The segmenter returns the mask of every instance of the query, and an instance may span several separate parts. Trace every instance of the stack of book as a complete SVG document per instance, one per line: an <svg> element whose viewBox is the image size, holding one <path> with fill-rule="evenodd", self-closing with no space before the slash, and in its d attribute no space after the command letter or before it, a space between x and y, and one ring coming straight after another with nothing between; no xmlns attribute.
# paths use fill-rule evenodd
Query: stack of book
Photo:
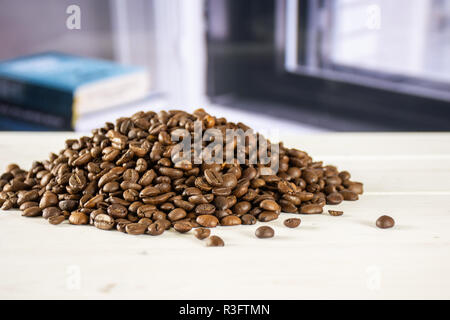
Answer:
<svg viewBox="0 0 450 320"><path fill-rule="evenodd" d="M103 110L143 99L149 95L150 89L149 75L144 68L120 65L114 62L50 52L28 56L0 62L0 130L25 130L30 131L73 130L78 118L89 113L98 113Z"/></svg>

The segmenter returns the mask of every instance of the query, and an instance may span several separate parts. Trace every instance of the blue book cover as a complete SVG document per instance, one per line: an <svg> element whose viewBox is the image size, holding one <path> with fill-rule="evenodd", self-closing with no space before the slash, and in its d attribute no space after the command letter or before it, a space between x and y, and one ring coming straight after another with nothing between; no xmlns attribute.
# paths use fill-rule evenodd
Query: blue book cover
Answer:
<svg viewBox="0 0 450 320"><path fill-rule="evenodd" d="M62 124L66 127L54 127L58 129L70 129L79 115L118 105L143 98L149 91L149 81L147 73L143 68L122 65L109 61L50 52L0 62L0 102L3 106L0 110L0 116L15 118L20 117L20 110L31 110L43 116L37 117L42 122L37 125L47 125L53 128L57 123ZM67 121L44 122L49 116L59 117ZM30 117L17 120L32 121L35 117Z"/></svg>

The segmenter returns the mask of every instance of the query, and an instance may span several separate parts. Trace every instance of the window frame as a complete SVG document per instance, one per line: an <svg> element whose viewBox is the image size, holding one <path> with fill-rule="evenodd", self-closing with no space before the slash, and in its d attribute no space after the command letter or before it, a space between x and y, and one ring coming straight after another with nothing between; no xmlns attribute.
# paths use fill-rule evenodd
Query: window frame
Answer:
<svg viewBox="0 0 450 320"><path fill-rule="evenodd" d="M285 70L285 29L286 25L285 14L289 0L252 0L244 1L228 0L220 6L226 26L232 25L234 30L241 30L240 34L225 31L226 37L218 37L207 31L208 78L207 93L211 100L219 103L224 102L230 105L242 108L248 107L250 101L257 105L258 101L280 108L289 109L289 116L302 122L304 113L315 114L316 120L311 120L322 127L342 131L450 131L450 100L434 91L430 91L421 86L412 87L407 90L381 85L368 85L358 81L350 81L350 79L333 77L332 73L323 72L316 74L303 70ZM218 13L214 3L226 0L207 0L206 5L207 25L215 22L208 19L213 11L216 17ZM268 35L262 36L254 31L264 27ZM341 118L351 119L343 124L335 119ZM274 107L261 108L260 113L269 111ZM248 25L254 25L253 31ZM239 19L233 17L238 13Z"/></svg>

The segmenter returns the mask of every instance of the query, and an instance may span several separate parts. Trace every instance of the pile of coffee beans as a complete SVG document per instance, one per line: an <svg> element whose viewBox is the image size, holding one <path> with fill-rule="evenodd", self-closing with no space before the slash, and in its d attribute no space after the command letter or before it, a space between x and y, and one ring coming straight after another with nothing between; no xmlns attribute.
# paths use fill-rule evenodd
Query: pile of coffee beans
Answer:
<svg viewBox="0 0 450 320"><path fill-rule="evenodd" d="M252 164L247 158L243 165L235 161L228 163L196 163L192 161L174 161L171 155L178 142L172 140L173 130L182 129L194 133L194 122L199 121L202 125L202 132L211 128L218 129L225 136L226 129L250 129L246 125L211 116L201 108L191 114L183 111L139 112L130 117L117 119L115 123L106 123L103 127L92 131L92 135L66 141L65 148L58 153L51 153L48 160L34 162L29 172L12 163L0 177L0 205L3 210L19 208L25 217L43 217L56 226L65 220L74 225L92 225L101 230L115 229L132 235L147 234L156 236L173 227L177 232L184 233L199 227L195 234L200 240L209 237L209 229L217 226L252 225L258 221L267 222L278 218L281 212L305 214L321 214L325 204L337 205L344 200L355 201L363 191L362 183L351 181L350 173L343 171L339 172L336 167L313 161L306 152L288 148L279 142L279 170L270 174L261 174L264 168L269 168L271 164ZM224 245L217 237L209 240L208 245L217 246ZM290 228L298 225L299 219L286 222ZM202 148L213 142L203 139ZM271 142L267 140L268 155Z"/></svg>

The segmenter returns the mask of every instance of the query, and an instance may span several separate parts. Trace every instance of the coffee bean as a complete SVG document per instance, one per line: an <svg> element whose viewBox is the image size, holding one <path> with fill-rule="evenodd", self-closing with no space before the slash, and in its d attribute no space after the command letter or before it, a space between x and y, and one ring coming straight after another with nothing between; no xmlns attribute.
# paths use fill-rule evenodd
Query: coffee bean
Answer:
<svg viewBox="0 0 450 320"><path fill-rule="evenodd" d="M33 201L28 201L30 202L25 202L20 205L19 209L22 211L23 211L28 208L31 207L39 206L38 205L38 203ZM4 199L3 201L5 201Z"/></svg>
<svg viewBox="0 0 450 320"><path fill-rule="evenodd" d="M84 202L84 207L92 209L97 207L102 201L103 203L103 195L97 195L91 198L85 203Z"/></svg>
<svg viewBox="0 0 450 320"><path fill-rule="evenodd" d="M48 191L46 192L45 192L39 203L39 207L42 209L44 209L48 207L53 206L58 204L58 199L56 195L56 194L53 193Z"/></svg>
<svg viewBox="0 0 450 320"><path fill-rule="evenodd" d="M141 218L143 217L152 218L152 215L157 211L157 207L154 205L140 205L137 210L137 216Z"/></svg>
<svg viewBox="0 0 450 320"><path fill-rule="evenodd" d="M74 225L81 225L88 224L89 220L88 216L85 214L79 211L75 211L73 212L72 212L69 218L69 222Z"/></svg>
<svg viewBox="0 0 450 320"><path fill-rule="evenodd" d="M278 190L282 193L285 194L293 194L297 191L296 188L295 184L288 181L279 181L277 185Z"/></svg>
<svg viewBox="0 0 450 320"><path fill-rule="evenodd" d="M22 214L22 216L29 217L33 217L40 216L42 213L42 209L40 207L36 206L34 207L30 207L24 210Z"/></svg>
<svg viewBox="0 0 450 320"><path fill-rule="evenodd" d="M174 229L179 232L181 233L185 233L191 230L192 228L191 224L187 222L176 222L174 225Z"/></svg>
<svg viewBox="0 0 450 320"><path fill-rule="evenodd" d="M211 247L223 247L224 245L224 241L219 237L214 235L212 236L211 236L207 239L206 246Z"/></svg>
<svg viewBox="0 0 450 320"><path fill-rule="evenodd" d="M181 178L183 175L183 171L178 169L163 167L159 169L159 171L160 173L173 179Z"/></svg>
<svg viewBox="0 0 450 320"><path fill-rule="evenodd" d="M262 211L258 216L258 220L262 222L267 222L272 221L278 218L278 214L272 211Z"/></svg>
<svg viewBox="0 0 450 320"><path fill-rule="evenodd" d="M164 232L167 226L162 222L164 220L158 220L153 223L149 225L148 224L147 233L149 233L151 235L155 236L160 235ZM170 221L169 224L170 226Z"/></svg>
<svg viewBox="0 0 450 320"><path fill-rule="evenodd" d="M220 219L227 216L232 214L232 211L230 209L227 209L223 210L216 210L216 212L214 214L216 217Z"/></svg>
<svg viewBox="0 0 450 320"><path fill-rule="evenodd" d="M332 192L334 193L330 193L326 198L326 203L328 204L335 205L341 203L344 199L343 195L342 194L337 192Z"/></svg>
<svg viewBox="0 0 450 320"><path fill-rule="evenodd" d="M292 179L300 178L302 172L301 171L298 167L290 167L287 171L288 176Z"/></svg>
<svg viewBox="0 0 450 320"><path fill-rule="evenodd" d="M242 181L240 181L234 190L233 193L237 198L239 198L243 196L248 192L248 188L250 184L251 183L247 180L245 179Z"/></svg>
<svg viewBox="0 0 450 320"><path fill-rule="evenodd" d="M206 204L200 204L195 208L195 212L199 215L210 215L214 213L216 209L217 208L213 205L208 203Z"/></svg>
<svg viewBox="0 0 450 320"><path fill-rule="evenodd" d="M204 228L197 228L194 230L194 234L197 239L202 240L209 237L210 235L210 229Z"/></svg>
<svg viewBox="0 0 450 320"><path fill-rule="evenodd" d="M237 180L236 175L232 173L227 173L223 175L222 180L223 178L222 186L224 187L233 189L237 184L238 183Z"/></svg>
<svg viewBox="0 0 450 320"><path fill-rule="evenodd" d="M173 210L168 214L169 221L175 221L180 220L186 217L186 213L187 214L185 210L181 208L177 208Z"/></svg>
<svg viewBox="0 0 450 320"><path fill-rule="evenodd" d="M48 207L43 210L42 211L42 215L45 219L49 219L50 217L57 216L61 214L61 210L57 207Z"/></svg>
<svg viewBox="0 0 450 320"><path fill-rule="evenodd" d="M161 220L166 220L167 216L164 212L160 211L156 210L158 211L153 212L152 217L152 218L154 221Z"/></svg>
<svg viewBox="0 0 450 320"><path fill-rule="evenodd" d="M237 203L236 203L233 208L232 210L236 215L241 216L247 213L251 208L251 203L247 201L241 201Z"/></svg>
<svg viewBox="0 0 450 320"><path fill-rule="evenodd" d="M269 211L280 211L281 209L281 208L275 201L271 200L264 200L258 205L263 209Z"/></svg>
<svg viewBox="0 0 450 320"><path fill-rule="evenodd" d="M252 188L256 188L254 189L260 188L266 185L266 181L265 180L261 178L256 178L258 179L253 179L250 184Z"/></svg>
<svg viewBox="0 0 450 320"><path fill-rule="evenodd" d="M172 224L169 220L165 219L161 219L154 222L158 222L166 229L164 230L169 230L172 225Z"/></svg>
<svg viewBox="0 0 450 320"><path fill-rule="evenodd" d="M90 213L89 218L89 224L94 225L95 217L100 214L105 214L105 210L101 208L96 210L95 210Z"/></svg>
<svg viewBox="0 0 450 320"><path fill-rule="evenodd" d="M357 194L363 194L363 184L359 182L352 182L347 186L348 190L353 192Z"/></svg>
<svg viewBox="0 0 450 320"><path fill-rule="evenodd" d="M131 224L129 223L133 223L132 222L126 219L120 219L120 218L115 220L116 224L116 229L121 232L126 232L126 225Z"/></svg>
<svg viewBox="0 0 450 320"><path fill-rule="evenodd" d="M220 222L222 224L220 225L227 226L239 225L242 223L241 219L237 216L231 215L230 215L223 217Z"/></svg>
<svg viewBox="0 0 450 320"><path fill-rule="evenodd" d="M75 160L72 163L73 166L81 166L85 165L90 161L92 160L92 155L89 153L84 153Z"/></svg>
<svg viewBox="0 0 450 320"><path fill-rule="evenodd" d="M76 193L81 191L86 185L86 179L84 175L81 173L80 172L72 174L69 180L69 184L73 193ZM42 180L41 183L42 185Z"/></svg>
<svg viewBox="0 0 450 320"><path fill-rule="evenodd" d="M231 194L232 190L231 188L225 187L216 187L212 189L212 193L215 195L220 196L227 196Z"/></svg>
<svg viewBox="0 0 450 320"><path fill-rule="evenodd" d="M299 226L301 222L301 219L297 218L289 218L285 220L284 221L284 225L289 228L295 228Z"/></svg>
<svg viewBox="0 0 450 320"><path fill-rule="evenodd" d="M268 226L262 226L258 228L257 228L255 232L256 237L261 238L271 238L274 236L274 232L273 228L272 228Z"/></svg>
<svg viewBox="0 0 450 320"><path fill-rule="evenodd" d="M344 200L351 201L355 201L359 199L358 194L355 193L355 192L348 190L343 190L339 193L343 196Z"/></svg>
<svg viewBox="0 0 450 320"><path fill-rule="evenodd" d="M125 225L125 229L126 233L133 235L139 235L144 234L147 229L147 226L143 224L135 223L130 223Z"/></svg>
<svg viewBox="0 0 450 320"><path fill-rule="evenodd" d="M221 173L214 170L208 169L204 171L204 176L206 180L210 185L214 187L218 187L222 185L223 183L223 178Z"/></svg>
<svg viewBox="0 0 450 320"><path fill-rule="evenodd" d="M226 197L224 196L217 196L216 198L215 196L214 203L215 207L219 210L224 210L228 209L228 201Z"/></svg>
<svg viewBox="0 0 450 320"><path fill-rule="evenodd" d="M141 178L138 183L143 186L147 186L151 184L154 179L155 179L157 175L155 171L152 169L147 171L146 171Z"/></svg>
<svg viewBox="0 0 450 320"><path fill-rule="evenodd" d="M241 200L248 201L253 201L258 195L258 190L256 189L248 189L247 193L243 196L242 195Z"/></svg>
<svg viewBox="0 0 450 320"><path fill-rule="evenodd" d="M307 205L302 205L300 209L300 213L305 214L321 214L323 211L323 207L317 204L305 204Z"/></svg>
<svg viewBox="0 0 450 320"><path fill-rule="evenodd" d="M195 205L187 201L186 201L179 199L175 199L177 200L173 200L174 204L178 207L183 209L187 211L190 211L194 209ZM162 207L163 205L160 206L162 210Z"/></svg>
<svg viewBox="0 0 450 320"><path fill-rule="evenodd" d="M228 203L227 207L230 208L234 206L237 202L237 200L236 196L232 195L231 195L227 197L226 198Z"/></svg>
<svg viewBox="0 0 450 320"><path fill-rule="evenodd" d="M176 194L172 192L168 192L168 193L163 194L153 197L145 198L141 200L146 204L159 205L165 202L170 198Z"/></svg>
<svg viewBox="0 0 450 320"><path fill-rule="evenodd" d="M338 174L342 181L345 181L350 179L351 177L350 173L346 171L343 171Z"/></svg>
<svg viewBox="0 0 450 320"><path fill-rule="evenodd" d="M56 216L52 216L48 218L49 223L53 225L57 225L62 223L65 219L64 215L58 215Z"/></svg>
<svg viewBox="0 0 450 320"><path fill-rule="evenodd" d="M138 224L139 223L146 225L147 227L153 223L153 221L151 219L147 218L142 218L138 220Z"/></svg>
<svg viewBox="0 0 450 320"><path fill-rule="evenodd" d="M281 211L289 213L297 213L298 211L298 210L297 206L293 203L289 201L283 199L279 201L281 207Z"/></svg>
<svg viewBox="0 0 450 320"><path fill-rule="evenodd" d="M63 200L58 203L60 209L66 211L71 211L75 210L78 206L78 201L74 200Z"/></svg>
<svg viewBox="0 0 450 320"><path fill-rule="evenodd" d="M32 191L27 191L20 195L19 196L17 204L21 205L22 203L33 201L39 198L39 192L36 190L30 190Z"/></svg>
<svg viewBox="0 0 450 320"><path fill-rule="evenodd" d="M108 205L107 211L110 216L114 218L124 218L127 216L128 212L127 208L124 206L116 203L109 206Z"/></svg>
<svg viewBox="0 0 450 320"><path fill-rule="evenodd" d="M94 226L100 229L105 230L109 230L113 228L115 223L113 218L110 216L106 214L99 214L95 216L94 222Z"/></svg>
<svg viewBox="0 0 450 320"><path fill-rule="evenodd" d="M139 195L139 197L143 198L147 197L151 197L159 195L161 193L160 189L153 186L147 186L146 188L142 189L142 190Z"/></svg>
<svg viewBox="0 0 450 320"><path fill-rule="evenodd" d="M385 215L383 215L378 218L376 222L376 226L379 228L385 229L388 228L392 228L395 224L395 222L393 218L389 216Z"/></svg>
<svg viewBox="0 0 450 320"><path fill-rule="evenodd" d="M211 228L212 227L216 227L219 222L217 218L215 216L207 214L203 214L205 215L200 215L196 218L196 222L202 226Z"/></svg>
<svg viewBox="0 0 450 320"><path fill-rule="evenodd" d="M343 215L343 211L333 210L328 210L328 213L333 216L339 216Z"/></svg>
<svg viewBox="0 0 450 320"><path fill-rule="evenodd" d="M257 221L257 220L253 215L249 214L246 214L242 216L241 219L243 225L252 225L256 223Z"/></svg>

